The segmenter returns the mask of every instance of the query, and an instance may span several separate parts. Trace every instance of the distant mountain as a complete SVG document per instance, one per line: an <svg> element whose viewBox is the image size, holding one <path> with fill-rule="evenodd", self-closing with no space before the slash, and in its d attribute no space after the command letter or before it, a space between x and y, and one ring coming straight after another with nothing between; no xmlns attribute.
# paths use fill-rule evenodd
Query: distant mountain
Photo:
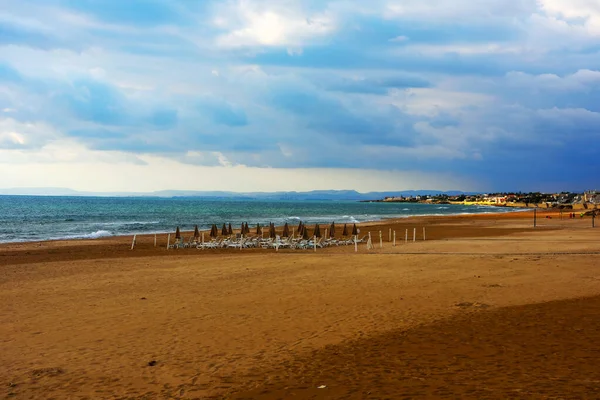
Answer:
<svg viewBox="0 0 600 400"><path fill-rule="evenodd" d="M389 197L447 194L451 196L463 194L475 194L458 191L418 190L361 193L354 190L319 190L304 192L248 192L244 193L223 191L166 190L151 192L90 192L78 191L66 188L13 188L9 189L0 189L0 195L28 195L51 196L89 196L112 197L151 197L174 198L208 198L241 199L288 200L377 200Z"/></svg>

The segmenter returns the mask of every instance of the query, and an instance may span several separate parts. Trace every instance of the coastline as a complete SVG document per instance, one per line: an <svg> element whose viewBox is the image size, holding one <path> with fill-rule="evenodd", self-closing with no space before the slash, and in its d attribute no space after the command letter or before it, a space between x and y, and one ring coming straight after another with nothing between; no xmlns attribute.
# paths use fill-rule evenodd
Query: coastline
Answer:
<svg viewBox="0 0 600 400"><path fill-rule="evenodd" d="M0 244L0 266L5 265L43 262L114 258L128 258L185 256L183 257L214 255L248 256L266 254L273 254L275 250L263 249L244 249L243 251L228 249L199 250L194 248L167 250L166 246L169 233L156 234L157 246L154 246L154 234L137 234L135 249L131 250L133 235L112 236L95 239L76 239L47 241L6 243ZM387 245L393 240L389 236L390 230L396 231L397 243L403 241L406 234L411 241L412 235L416 231L418 241L422 241L422 228L426 228L427 241L451 240L460 238L495 237L507 236L514 233L529 232L533 230L533 212L526 210L512 212L446 215L440 216L418 216L360 223L356 226L360 230L359 237L363 237L371 232L374 243L378 242L379 230L382 234L382 239ZM551 230L563 228L557 225L560 220L558 211L546 210L538 212L539 229ZM318 252L332 253L348 251L346 247L322 249ZM186 240L193 235L193 231L181 231L182 237ZM280 250L280 254L288 252L302 254L307 251L287 250ZM342 226L337 225L337 237L341 235ZM366 246L364 242L358 245L362 252ZM203 231L207 242L209 240L208 231ZM172 244L174 240L174 232L170 232ZM578 223L589 224L587 220L578 221ZM315 225L308 225L311 233ZM277 226L277 232L281 232L282 226ZM568 224L575 221L561 220ZM325 226L321 225L323 235Z"/></svg>
<svg viewBox="0 0 600 400"><path fill-rule="evenodd" d="M21 243L39 243L73 241L94 241L114 238L116 239L135 235L139 236L158 235L159 237L166 236L170 233L175 233L175 224L172 231L161 230L153 231L133 231L125 233L112 234L110 231L100 231L78 235L71 235L64 237L60 237L41 240L25 240L19 239L11 241L0 241L0 249L5 245L13 245ZM522 212L530 209L524 207L518 210L493 211L493 207L487 206L482 206L490 209L490 211L477 212L435 213L435 212L424 214L402 215L391 217L368 220L356 223L358 227L363 226L377 225L416 218L465 216L485 214L483 215L490 215L507 213ZM318 224L322 227L329 225L331 221L320 223ZM295 219L295 223L289 225L291 230L300 221ZM316 223L306 223L310 230ZM181 233L188 235L193 232L190 230L186 230ZM200 232L208 233L210 229L200 229ZM275 225L278 231L282 229L283 225ZM432 204L423 204L432 207L440 205ZM250 224L251 232L255 229L253 224ZM234 233L239 233L239 228L233 229ZM343 223L336 222L336 226L343 226ZM352 226L353 222L346 222L347 226Z"/></svg>
<svg viewBox="0 0 600 400"><path fill-rule="evenodd" d="M359 229L374 226L383 226L406 223L417 221L425 223L429 221L438 221L438 219L446 219L450 220L475 217L476 218L519 218L523 217L530 218L533 216L525 213L530 209L523 209L500 212L490 212L445 214L433 214L401 216L369 221L357 222L356 225ZM0 249L10 247L21 245L39 245L57 243L102 243L113 240L119 242L125 240L130 240L134 234L140 238L153 238L156 234L158 240L166 241L168 235L174 236L175 228L171 231L164 231L137 233L133 232L126 234L101 236L96 238L78 237L42 240L1 242ZM193 230L182 230L181 235L188 237L193 235ZM206 240L209 240L209 236L210 229L200 229L199 232L205 234ZM557 215L558 211L554 213L550 210L541 215ZM322 234L324 234L324 230L329 224L321 223ZM255 226L250 225L251 235L255 235ZM336 227L341 231L344 223L336 223ZM307 224L307 226L311 232L316 224ZM283 228L283 225L276 225L276 229L279 233ZM240 229L236 227L233 230L234 234L239 233ZM348 227L352 227L353 223L346 223ZM290 225L290 229L298 227L295 225ZM265 230L265 225L261 227Z"/></svg>

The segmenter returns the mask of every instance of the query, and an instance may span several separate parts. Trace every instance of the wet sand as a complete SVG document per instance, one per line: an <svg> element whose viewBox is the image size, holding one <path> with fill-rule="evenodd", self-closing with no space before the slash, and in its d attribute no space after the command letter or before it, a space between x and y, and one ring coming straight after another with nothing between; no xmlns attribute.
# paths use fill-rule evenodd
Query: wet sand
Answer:
<svg viewBox="0 0 600 400"><path fill-rule="evenodd" d="M175 250L153 247L153 237L141 237L135 250L129 250L131 238L1 245L0 254L0 396L19 399L32 398L440 398L595 398L600 385L600 369L597 365L599 331L597 317L600 306L600 228L591 229L590 219L563 220L541 216L535 230L527 213L505 215L418 218L360 227L362 232L384 233L384 245L368 252L363 244L357 254L349 247L312 251L232 250L227 251ZM386 240L389 227L399 231L426 226L429 240L393 245Z"/></svg>

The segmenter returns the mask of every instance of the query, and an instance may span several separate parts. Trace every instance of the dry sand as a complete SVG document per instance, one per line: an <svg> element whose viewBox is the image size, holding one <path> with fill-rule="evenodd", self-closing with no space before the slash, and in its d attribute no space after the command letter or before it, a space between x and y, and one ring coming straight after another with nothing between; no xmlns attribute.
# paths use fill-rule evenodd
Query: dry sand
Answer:
<svg viewBox="0 0 600 400"><path fill-rule="evenodd" d="M600 268L600 228L591 229L591 219L560 220L555 212L540 213L535 231L529 213L469 217L417 218L361 227L362 233L373 232L376 249L342 247L314 252L250 250L208 251L153 248L153 237L141 237L134 251L129 250L131 238L0 245L0 396L19 399L178 398L357 398L600 398L599 352ZM389 226L398 232L426 225L428 240L392 245L386 240ZM378 230L384 233L384 248L378 248Z"/></svg>

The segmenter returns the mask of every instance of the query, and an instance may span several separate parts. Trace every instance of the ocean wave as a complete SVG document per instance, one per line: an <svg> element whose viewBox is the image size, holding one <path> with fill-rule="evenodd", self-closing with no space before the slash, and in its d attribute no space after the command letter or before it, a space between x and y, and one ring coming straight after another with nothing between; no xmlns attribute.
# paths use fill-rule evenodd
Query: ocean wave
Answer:
<svg viewBox="0 0 600 400"><path fill-rule="evenodd" d="M102 222L96 223L96 225L103 226L111 226L117 227L121 226L138 225L152 225L162 223L159 221L116 221L112 222Z"/></svg>
<svg viewBox="0 0 600 400"><path fill-rule="evenodd" d="M60 240L81 239L98 239L104 237L108 237L113 236L115 235L111 232L106 230L99 230L94 232L86 234L68 235L67 236L55 237L50 238L49 240Z"/></svg>
<svg viewBox="0 0 600 400"><path fill-rule="evenodd" d="M341 222L359 223L360 221L356 218L353 216L349 215L345 215L341 217L343 219L341 220L347 220Z"/></svg>
<svg viewBox="0 0 600 400"><path fill-rule="evenodd" d="M440 210L445 209L449 209L449 207L441 206L436 208Z"/></svg>

